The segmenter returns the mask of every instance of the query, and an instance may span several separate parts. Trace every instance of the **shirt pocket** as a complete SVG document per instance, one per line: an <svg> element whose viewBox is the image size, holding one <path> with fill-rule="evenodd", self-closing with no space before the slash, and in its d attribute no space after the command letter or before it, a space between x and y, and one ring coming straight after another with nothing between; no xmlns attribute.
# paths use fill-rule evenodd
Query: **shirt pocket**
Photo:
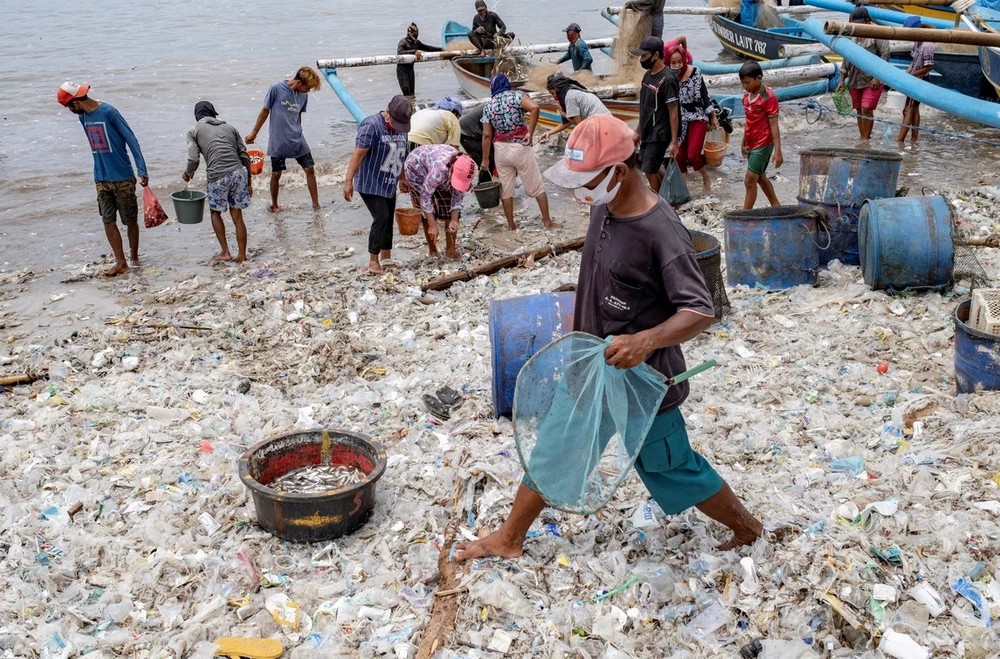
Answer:
<svg viewBox="0 0 1000 659"><path fill-rule="evenodd" d="M633 320L652 303L654 296L653 292L646 287L639 284L620 277L610 272L609 285L603 298L600 303L600 313L612 325L605 328L607 333L614 334Z"/></svg>

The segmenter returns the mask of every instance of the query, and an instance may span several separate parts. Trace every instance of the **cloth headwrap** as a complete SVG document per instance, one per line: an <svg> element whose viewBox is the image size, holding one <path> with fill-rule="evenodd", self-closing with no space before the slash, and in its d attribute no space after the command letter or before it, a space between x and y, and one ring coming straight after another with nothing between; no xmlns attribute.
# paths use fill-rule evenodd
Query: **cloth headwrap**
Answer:
<svg viewBox="0 0 1000 659"><path fill-rule="evenodd" d="M512 87L509 78L505 75L500 73L493 76L490 83L490 87L491 97L494 97L503 92L511 91Z"/></svg>
<svg viewBox="0 0 1000 659"><path fill-rule="evenodd" d="M196 121L200 121L203 118L210 117L214 118L219 116L211 102L205 101L201 101L195 104L194 113Z"/></svg>
<svg viewBox="0 0 1000 659"><path fill-rule="evenodd" d="M588 91L587 88L575 80L560 73L549 75L546 82L546 89L550 89L554 90L559 105L562 112L565 112L566 102L566 96L569 90L575 88L584 91Z"/></svg>
<svg viewBox="0 0 1000 659"><path fill-rule="evenodd" d="M450 96L446 96L435 104L434 108L448 111L461 115L463 110L462 102Z"/></svg>
<svg viewBox="0 0 1000 659"><path fill-rule="evenodd" d="M415 36L419 36L419 30L417 24L413 22L411 22L407 29L407 33L411 33Z"/></svg>
<svg viewBox="0 0 1000 659"><path fill-rule="evenodd" d="M688 69L689 64L685 55L686 49L682 48L680 44L673 42L665 48L664 58L668 67L671 65L671 58L674 53L679 53L681 56L682 67L677 74L678 79L684 76Z"/></svg>

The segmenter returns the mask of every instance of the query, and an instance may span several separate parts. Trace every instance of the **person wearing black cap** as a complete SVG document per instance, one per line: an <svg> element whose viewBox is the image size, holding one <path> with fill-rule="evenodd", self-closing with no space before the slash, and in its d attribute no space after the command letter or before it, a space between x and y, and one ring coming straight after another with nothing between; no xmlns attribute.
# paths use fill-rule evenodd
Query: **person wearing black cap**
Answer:
<svg viewBox="0 0 1000 659"><path fill-rule="evenodd" d="M218 114L211 102L201 101L195 105L194 113L197 124L187 133L188 147L188 164L181 178L188 182L199 166L201 156L206 160L207 196L213 229L221 249L215 260L224 261L234 260L229 250L222 213L228 210L236 229L238 251L235 262L246 261L247 235L242 210L250 206L252 196L251 163L245 144L237 129L218 118Z"/></svg>
<svg viewBox="0 0 1000 659"><path fill-rule="evenodd" d="M368 269L369 274L378 275L384 272L385 261L390 260L393 240L393 222L397 194L407 149L407 136L410 126L412 107L408 99L400 94L390 100L387 109L366 118L359 124L356 139L356 144L346 171L343 192L345 201L351 202L356 188L372 217L368 246L370 258Z"/></svg>
<svg viewBox="0 0 1000 659"><path fill-rule="evenodd" d="M407 29L407 35L397 44L397 55L414 55L417 61L421 60L421 52L441 52L443 48L425 44L419 40L419 30L417 25L411 22ZM396 74L401 93L406 96L415 96L415 75L413 63L396 63Z"/></svg>
<svg viewBox="0 0 1000 659"><path fill-rule="evenodd" d="M581 29L577 23L571 23L565 30L569 46L566 53L555 63L560 64L567 61L572 61L573 72L583 70L591 71L593 60L588 47L584 40L580 37Z"/></svg>
<svg viewBox="0 0 1000 659"><path fill-rule="evenodd" d="M659 37L646 37L632 54L640 57L639 64L647 71L641 82L639 105L639 126L635 133L634 140L639 146L640 165L653 191L659 191L664 175L662 166L665 156L677 157L677 137L679 133L679 86L675 75L665 64L663 57L664 43Z"/></svg>
<svg viewBox="0 0 1000 659"><path fill-rule="evenodd" d="M475 5L477 13L473 20L472 29L468 34L468 38L475 48L479 50L480 56L486 56L486 51L497 48L496 38L511 39L515 38L513 33L508 33L506 26L502 20L495 12L489 11L484 0L476 0Z"/></svg>
<svg viewBox="0 0 1000 659"><path fill-rule="evenodd" d="M874 123L874 113L884 89L882 82L852 64L845 59L842 64L840 81L837 90L847 87L850 92L853 107L856 114L860 137L863 141L870 139ZM853 42L886 61L890 58L890 46L888 41L880 39L853 37ZM866 7L855 7L850 16L850 23L872 23Z"/></svg>
<svg viewBox="0 0 1000 659"><path fill-rule="evenodd" d="M665 0L630 0L624 4L624 8L643 13L649 15L652 21L651 32L651 36L662 39L664 22L663 13L665 4Z"/></svg>

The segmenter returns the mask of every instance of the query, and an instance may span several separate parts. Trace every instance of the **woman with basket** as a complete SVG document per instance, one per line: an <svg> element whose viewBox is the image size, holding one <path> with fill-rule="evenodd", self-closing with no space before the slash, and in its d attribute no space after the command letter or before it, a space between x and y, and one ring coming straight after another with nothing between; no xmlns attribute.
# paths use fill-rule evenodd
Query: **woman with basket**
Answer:
<svg viewBox="0 0 1000 659"><path fill-rule="evenodd" d="M711 193L711 180L706 165L703 153L709 122L715 131L719 126L703 77L699 69L691 64L682 37L669 43L665 46L667 63L677 79L679 87L680 117L680 139L676 162L681 172L686 173L688 165L701 174L703 185L703 192L706 196Z"/></svg>

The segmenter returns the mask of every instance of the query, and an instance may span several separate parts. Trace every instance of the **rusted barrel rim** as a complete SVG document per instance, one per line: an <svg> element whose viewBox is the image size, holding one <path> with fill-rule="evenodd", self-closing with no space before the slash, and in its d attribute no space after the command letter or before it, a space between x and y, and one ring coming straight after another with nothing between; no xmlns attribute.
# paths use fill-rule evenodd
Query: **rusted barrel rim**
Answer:
<svg viewBox="0 0 1000 659"><path fill-rule="evenodd" d="M305 501L328 498L363 489L377 482L383 476L387 463L387 457L384 449L366 435L337 429L328 429L332 443L336 443L336 435L347 435L360 440L370 446L375 456L375 465L364 481L345 488L326 490L314 493L290 493L281 491L263 484L250 475L249 460L253 454L273 442L300 435L321 432L317 430L309 431L293 431L277 435L261 441L247 449L240 457L238 465L239 477L245 486L254 491L280 501Z"/></svg>
<svg viewBox="0 0 1000 659"><path fill-rule="evenodd" d="M902 161L903 155L893 151L869 149L848 149L826 148L817 148L803 151L799 154L800 160L805 157L813 156L830 157L840 157L846 160L892 161Z"/></svg>

